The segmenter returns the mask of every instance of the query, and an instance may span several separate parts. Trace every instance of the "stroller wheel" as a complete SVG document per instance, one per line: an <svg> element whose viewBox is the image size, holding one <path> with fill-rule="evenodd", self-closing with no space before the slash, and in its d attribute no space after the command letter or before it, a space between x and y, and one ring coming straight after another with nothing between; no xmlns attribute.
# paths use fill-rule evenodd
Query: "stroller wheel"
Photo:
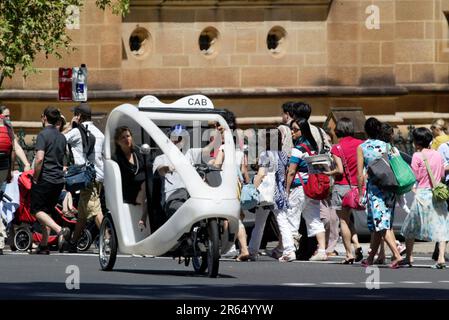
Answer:
<svg viewBox="0 0 449 320"><path fill-rule="evenodd" d="M22 228L17 231L16 232L14 236L14 244L15 248L19 251L26 251L30 249L32 245L32 235L30 230L25 228Z"/></svg>
<svg viewBox="0 0 449 320"><path fill-rule="evenodd" d="M77 247L78 250L84 252L82 251L87 251L90 247L92 243L92 236L91 232L88 229L84 229L80 239L78 240Z"/></svg>

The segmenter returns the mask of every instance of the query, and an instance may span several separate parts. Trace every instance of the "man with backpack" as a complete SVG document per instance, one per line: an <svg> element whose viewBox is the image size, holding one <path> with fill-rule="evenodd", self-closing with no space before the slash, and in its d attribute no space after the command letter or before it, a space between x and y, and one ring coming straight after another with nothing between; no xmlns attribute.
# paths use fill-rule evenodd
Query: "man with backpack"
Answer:
<svg viewBox="0 0 449 320"><path fill-rule="evenodd" d="M95 168L95 178L89 186L81 190L78 206L78 218L77 223L68 247L68 252L77 252L77 243L80 237L88 219L95 217L95 221L98 227L100 226L103 218L101 206L100 195L103 187L104 173L102 153L104 141L104 134L95 126L91 120L91 107L86 103L81 103L72 109L74 116L65 134L73 159L74 165L84 165L88 163L93 164Z"/></svg>

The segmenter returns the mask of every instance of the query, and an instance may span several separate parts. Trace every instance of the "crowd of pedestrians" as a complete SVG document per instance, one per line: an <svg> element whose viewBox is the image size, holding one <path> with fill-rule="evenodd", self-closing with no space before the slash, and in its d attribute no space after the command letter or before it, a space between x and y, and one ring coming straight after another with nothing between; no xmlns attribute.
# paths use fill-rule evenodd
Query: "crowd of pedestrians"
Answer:
<svg viewBox="0 0 449 320"><path fill-rule="evenodd" d="M433 122L431 129L420 127L413 130L413 139L416 152L410 157L393 146L393 127L372 117L365 121L365 140L355 138L354 123L350 118L340 118L334 130L327 132L308 123L312 108L304 102L286 102L282 107L282 123L277 129L267 130L267 135L258 141L266 141L266 148L258 156L258 169L251 182L257 188L271 172L275 178L275 200L272 206L260 205L255 208L255 224L249 244L250 261L255 261L262 252L260 248L264 227L270 212L274 214L279 232L278 246L271 251L271 256L282 262L295 261L300 254L297 244L301 220L307 228L306 238L316 238L317 246L309 261L323 261L336 254L335 245L340 234L345 250L345 256L341 263L348 264L359 262L364 266L386 263L384 243L388 246L392 255L389 267L395 269L404 266L412 266L414 240L437 241L434 268L441 269L446 268L445 259L446 244L449 240L448 207L447 202L435 197L434 187L441 182L449 183L449 137L446 123L441 119ZM416 182L411 191L414 195L413 203L407 203L404 194L394 189L387 189L379 185L370 166L382 158L388 162L391 157L401 157L409 166L416 178ZM306 191L311 172L310 158L316 155L328 155L331 160L331 169L321 172L330 177L331 187L326 198L311 197ZM359 213L362 208L366 212L368 229L371 233L370 249L365 256L358 239L351 215ZM394 208L399 205L408 214L402 226L401 234L406 240L406 249L397 241L393 230ZM348 206L344 201L357 190L357 208ZM333 138L334 144L329 143L328 134Z"/></svg>
<svg viewBox="0 0 449 320"><path fill-rule="evenodd" d="M390 267L413 266L413 246L415 240L436 241L438 250L434 268L445 269L445 252L449 234L448 204L435 196L435 186L441 182L449 184L449 136L446 122L441 119L434 121L430 129L422 127L413 130L413 140L416 151L411 158L393 146L393 127L372 117L365 121L365 141L355 137L354 124L350 118L339 118L334 129L326 131L308 122L313 109L305 102L287 102L282 105L282 124L270 130L258 130L258 142L264 145L257 157L254 175L250 176L247 148L242 139L236 139L237 172L240 184L253 184L257 189L268 179L273 181L273 201L255 206L255 224L248 243L243 221L246 213L242 210L237 244L241 252L232 256L238 261L256 261L261 253L260 249L266 223L271 212L274 216L278 231L278 246L269 254L283 263L297 260L300 241L308 238L316 240L316 249L310 257L310 261L325 261L330 256L339 254L335 249L340 235L345 249L342 265L360 262L364 266L385 263L384 242L392 253ZM39 244L32 252L38 254L50 254L48 243L51 232L57 235L60 251L77 252L77 243L88 220L93 218L99 228L104 214L101 203L103 193L103 157L104 134L91 122L91 109L87 103L82 103L73 109L74 117L68 124L57 108L48 106L42 113L41 120L44 128L37 137L32 166L16 139L9 119L10 113L6 107L0 107L0 183L9 182L16 155L27 171L32 169L31 212L42 226L42 236ZM145 175L142 157L133 142L131 129L121 126L115 134L116 152L113 158L120 165L122 182L128 186L122 193L126 202L142 205L143 210L139 225L143 228L149 228L145 202ZM54 209L61 194L67 194L64 184L64 173L69 162L74 165L92 164L95 170L94 181L79 192L77 224L72 230L59 224L54 217ZM391 156L400 156L407 162L416 178L413 203L406 203L404 196L392 189L387 189L378 184L372 166L380 159L387 159ZM170 182L165 184L165 210L169 218L189 197L180 178L163 154L154 160L153 173ZM224 160L224 148L215 145L218 140L201 149L183 150L184 136L190 135L182 125L176 125L169 131L172 142L193 162L207 154L211 157L210 165L220 168ZM351 216L362 209L366 211L368 228L371 233L370 250L364 255ZM403 259L393 231L394 209L399 203L408 213L400 232L406 240L406 255ZM311 160L316 156L322 156L329 160L329 165L316 171ZM0 223L0 253L2 255L6 236L4 223ZM226 110L225 117L232 131L236 129L235 116ZM318 196L310 192L311 184L317 182L325 187ZM347 201L353 194L356 208L348 205ZM218 122L215 127L217 134L223 134L223 129ZM301 223L305 226L306 234L300 235Z"/></svg>

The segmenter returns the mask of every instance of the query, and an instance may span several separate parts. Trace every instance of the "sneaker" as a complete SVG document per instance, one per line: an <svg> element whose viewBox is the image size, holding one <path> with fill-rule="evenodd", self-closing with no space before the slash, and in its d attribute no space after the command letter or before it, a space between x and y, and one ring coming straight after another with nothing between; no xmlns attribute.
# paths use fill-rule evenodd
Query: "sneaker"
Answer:
<svg viewBox="0 0 449 320"><path fill-rule="evenodd" d="M319 251L308 260L310 261L324 261L328 260L328 258L325 252L321 252Z"/></svg>
<svg viewBox="0 0 449 320"><path fill-rule="evenodd" d="M250 254L249 259L249 261L257 261L258 259L258 254Z"/></svg>
<svg viewBox="0 0 449 320"><path fill-rule="evenodd" d="M34 254L49 255L50 253L49 247L47 246L40 246L40 245L36 248L37 249L33 251L30 253Z"/></svg>
<svg viewBox="0 0 449 320"><path fill-rule="evenodd" d="M69 242L68 243L67 249L69 253L77 253L77 243L74 243L71 241Z"/></svg>
<svg viewBox="0 0 449 320"><path fill-rule="evenodd" d="M291 252L285 255L282 255L279 259L278 257L279 262L291 262L295 260L296 260L296 254L293 252Z"/></svg>
<svg viewBox="0 0 449 320"><path fill-rule="evenodd" d="M270 255L272 258L277 259L281 258L283 255L282 251L278 248L277 247L273 249Z"/></svg>
<svg viewBox="0 0 449 320"><path fill-rule="evenodd" d="M235 244L233 245L232 246L229 251L222 255L222 257L227 258L235 259L236 258L239 256L239 253L236 248Z"/></svg>
<svg viewBox="0 0 449 320"><path fill-rule="evenodd" d="M63 252L65 243L67 241L70 239L70 229L64 226L58 234L58 247L61 252Z"/></svg>

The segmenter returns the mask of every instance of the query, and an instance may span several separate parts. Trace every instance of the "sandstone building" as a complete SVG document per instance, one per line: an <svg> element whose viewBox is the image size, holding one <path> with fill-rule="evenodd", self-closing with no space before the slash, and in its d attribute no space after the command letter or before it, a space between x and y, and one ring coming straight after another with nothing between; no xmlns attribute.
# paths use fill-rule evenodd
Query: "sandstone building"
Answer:
<svg viewBox="0 0 449 320"><path fill-rule="evenodd" d="M62 59L39 57L35 64L41 72L24 80L19 74L4 83L4 90L0 91L0 100L11 107L13 115L19 121L38 121L41 110L50 103L62 107L67 116L73 103L57 102L58 67L73 67L85 63L88 69L89 99L95 110L107 112L122 102L137 101L144 94L154 94L167 102L192 93L205 93L220 107L226 107L234 111L243 124L277 120L280 113L280 105L286 100L306 100L313 106L313 121L322 122L332 106L361 106L366 115L381 115L383 119L397 124L420 123L426 124L436 117L449 118L449 0L184 0L131 0L131 12L123 18L95 8L95 0L87 0L80 13L79 27L69 31L76 50Z"/></svg>

